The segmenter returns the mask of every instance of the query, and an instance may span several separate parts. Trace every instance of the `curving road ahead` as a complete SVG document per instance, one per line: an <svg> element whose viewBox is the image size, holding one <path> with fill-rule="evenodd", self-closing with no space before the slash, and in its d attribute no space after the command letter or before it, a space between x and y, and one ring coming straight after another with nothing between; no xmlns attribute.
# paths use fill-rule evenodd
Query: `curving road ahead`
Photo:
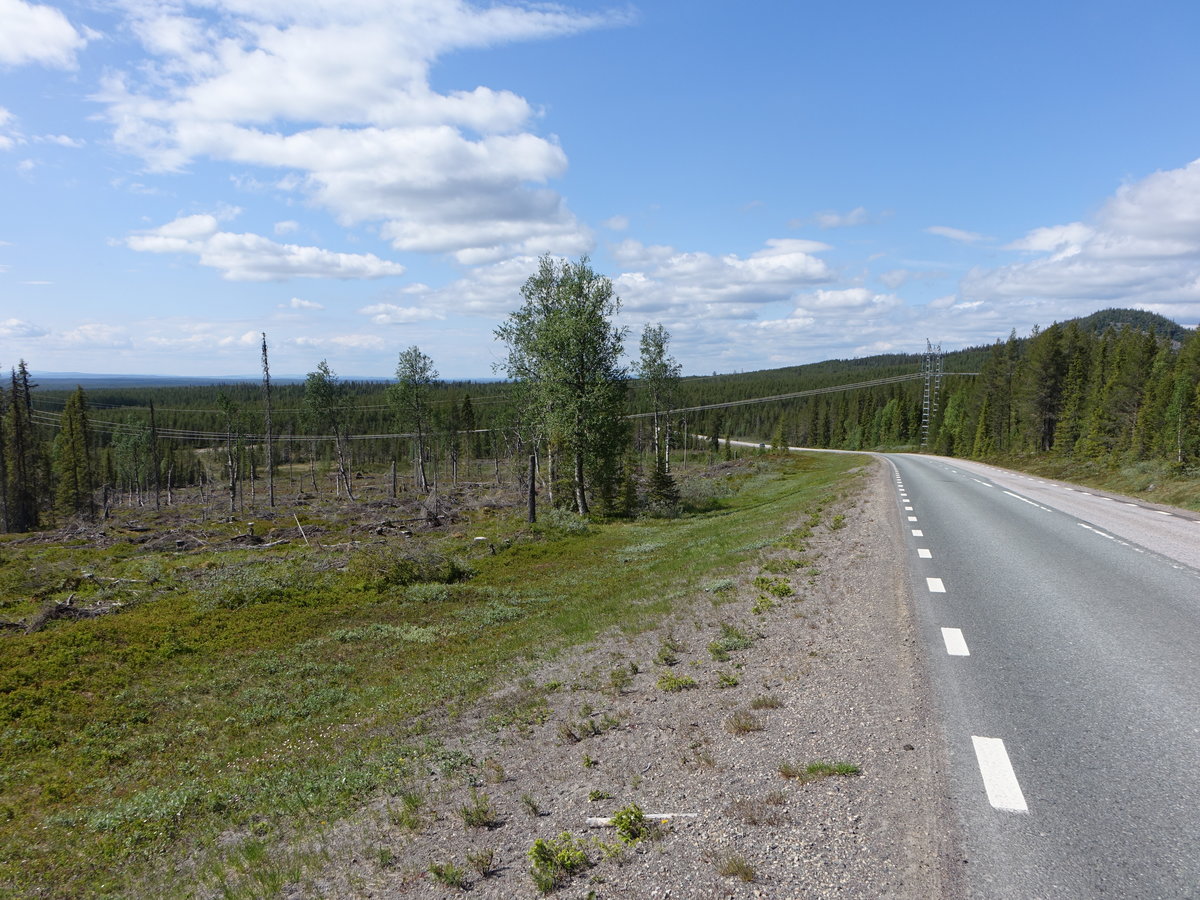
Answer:
<svg viewBox="0 0 1200 900"><path fill-rule="evenodd" d="M969 896L992 898L1200 898L1200 517L964 461L924 456L886 455L893 468L897 501L907 534L917 618L930 658L931 678L950 764L951 801L960 821Z"/></svg>

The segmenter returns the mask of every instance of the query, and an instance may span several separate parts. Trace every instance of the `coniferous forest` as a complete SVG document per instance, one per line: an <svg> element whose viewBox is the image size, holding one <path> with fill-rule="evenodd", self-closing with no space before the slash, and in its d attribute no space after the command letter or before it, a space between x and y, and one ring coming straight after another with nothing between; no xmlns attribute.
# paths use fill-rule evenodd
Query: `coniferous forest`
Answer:
<svg viewBox="0 0 1200 900"><path fill-rule="evenodd" d="M0 463L4 531L23 532L56 525L76 516L95 519L114 505L169 505L181 490L197 490L233 511L303 494L353 496L354 472L391 472L392 492L428 492L432 483L520 481L530 454L544 458L550 492L560 481L562 504L574 505L570 466L558 466L560 443L512 382L446 382L428 377L414 388L399 370L396 382L341 381L322 361L303 383L272 383L265 365L263 382L157 387L38 387L25 360L17 363L4 387ZM745 373L654 380L638 365L613 371L627 382L619 405L608 404L608 417L625 421L605 434L612 447L588 486L603 501L594 510L608 515L631 511L618 502L631 479L648 484L666 448L705 456L731 452L726 440L857 450L918 450L974 459L1048 458L1111 468L1139 461L1162 462L1181 476L1200 470L1200 335L1151 312L1108 310L986 346L946 353L931 417L923 422L922 354L893 354ZM672 362L660 332L659 356Z"/></svg>

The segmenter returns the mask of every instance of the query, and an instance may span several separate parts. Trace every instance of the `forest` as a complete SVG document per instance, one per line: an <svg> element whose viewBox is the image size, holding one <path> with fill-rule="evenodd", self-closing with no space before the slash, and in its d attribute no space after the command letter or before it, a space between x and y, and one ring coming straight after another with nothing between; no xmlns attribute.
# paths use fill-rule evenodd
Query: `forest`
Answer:
<svg viewBox="0 0 1200 900"><path fill-rule="evenodd" d="M575 401L561 392L531 405L527 378L517 369L503 382L447 382L437 379L433 361L413 347L401 355L394 383L343 381L322 361L303 383L271 383L264 334L262 383L39 390L24 360L14 367L2 396L0 455L3 529L11 533L54 527L74 517L100 518L114 505L161 506L188 489L233 512L305 495L353 496L356 473L382 474L392 497L427 493L457 483L522 482L532 454L547 495L554 503L609 515L633 515L657 476L660 495L672 455L730 453L729 438L782 446L925 451L975 459L1053 457L1112 467L1140 460L1159 461L1185 476L1200 468L1200 335L1151 312L1107 310L993 344L946 353L928 421L924 421L923 355L895 354L736 374L680 378L662 326L643 332L642 356L629 368L618 364L619 349L588 365L612 365L603 381L620 387L600 405L600 419L589 426L592 444L571 463L569 430L554 427L551 417Z"/></svg>

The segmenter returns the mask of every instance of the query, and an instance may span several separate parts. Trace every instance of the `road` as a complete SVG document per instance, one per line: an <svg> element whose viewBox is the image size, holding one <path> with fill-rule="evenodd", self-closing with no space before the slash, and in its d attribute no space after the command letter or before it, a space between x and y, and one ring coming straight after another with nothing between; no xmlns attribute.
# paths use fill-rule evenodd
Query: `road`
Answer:
<svg viewBox="0 0 1200 900"><path fill-rule="evenodd" d="M958 460L891 454L897 502L908 542L912 586L949 764L951 801L960 821L969 896L992 898L1200 898L1200 517Z"/></svg>

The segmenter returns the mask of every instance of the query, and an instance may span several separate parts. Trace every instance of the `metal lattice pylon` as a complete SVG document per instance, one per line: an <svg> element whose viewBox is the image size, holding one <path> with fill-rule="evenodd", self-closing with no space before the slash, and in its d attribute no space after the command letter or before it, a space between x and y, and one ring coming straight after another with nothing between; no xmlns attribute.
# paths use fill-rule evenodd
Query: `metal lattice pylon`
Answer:
<svg viewBox="0 0 1200 900"><path fill-rule="evenodd" d="M940 343L935 346L927 339L927 348L923 358L924 391L923 396L921 435L921 448L927 447L933 420L937 413L943 369L943 356Z"/></svg>

